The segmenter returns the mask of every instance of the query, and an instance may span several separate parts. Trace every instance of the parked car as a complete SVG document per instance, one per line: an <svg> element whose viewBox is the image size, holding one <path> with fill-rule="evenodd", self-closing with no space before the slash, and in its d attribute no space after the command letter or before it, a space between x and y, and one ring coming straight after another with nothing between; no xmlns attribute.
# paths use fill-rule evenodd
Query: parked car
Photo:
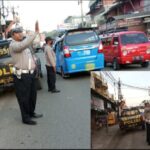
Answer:
<svg viewBox="0 0 150 150"><path fill-rule="evenodd" d="M143 117L139 110L140 109L134 108L130 108L132 109L126 109L122 111L119 123L119 126L121 130L126 130L132 128L138 127L140 126L144 131L145 127L145 122Z"/></svg>
<svg viewBox="0 0 150 150"><path fill-rule="evenodd" d="M105 64L110 63L112 63L114 71L115 70L119 70L121 67L121 65L135 64L139 64L143 67L147 67L149 66L150 56L150 44L146 35L144 32L136 31L123 31L125 32L111 33L113 34L104 35L102 39L104 56L105 56Z"/></svg>
<svg viewBox="0 0 150 150"><path fill-rule="evenodd" d="M99 70L104 68L104 56L102 52L102 44L100 39L96 32L91 28L82 28L78 29L74 29L66 31L64 35L59 39L55 45L54 52L55 50L56 56L56 61L57 59L56 65L56 69L59 74L60 72L63 78L68 77L70 73L71 74L78 72L89 71L95 70Z"/></svg>

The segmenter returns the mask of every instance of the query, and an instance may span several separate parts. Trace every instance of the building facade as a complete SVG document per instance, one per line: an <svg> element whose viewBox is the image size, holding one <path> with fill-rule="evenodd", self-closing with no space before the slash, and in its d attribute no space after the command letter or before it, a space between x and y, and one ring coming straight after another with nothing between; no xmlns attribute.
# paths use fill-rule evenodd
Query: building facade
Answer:
<svg viewBox="0 0 150 150"><path fill-rule="evenodd" d="M107 31L115 29L121 28L131 31L129 30L133 30L144 31L149 37L150 35L150 1L148 0L110 0L107 4L106 1L108 0L97 0L97 3L96 3L91 6L90 7L90 11L91 12L87 13L91 15L91 18L99 18L94 20L104 20L102 21L97 21L97 25L98 23L100 33L107 30ZM99 7L98 2L102 4ZM96 12L98 13L93 13ZM108 4L109 2L109 6ZM97 6L98 4L98 8Z"/></svg>
<svg viewBox="0 0 150 150"><path fill-rule="evenodd" d="M67 26L67 24L71 26L72 27L77 28L75 27L80 27L82 24L82 17L80 16L69 16L64 20L64 24L66 24ZM87 24L91 22L91 19L89 15L85 16L83 16L83 26L85 26L85 27L89 25Z"/></svg>
<svg viewBox="0 0 150 150"><path fill-rule="evenodd" d="M103 13L109 9L113 4L113 3L117 1L115 0L90 0L89 5L89 7L90 11L86 14L90 14L92 22L95 23L99 24L104 22L105 20Z"/></svg>
<svg viewBox="0 0 150 150"><path fill-rule="evenodd" d="M99 117L105 114L109 111L112 110L110 111L116 112L117 108L117 105L115 100L114 99L114 95L110 94L108 91L108 85L106 81L103 77L101 73L98 74L94 72L92 72L91 75L91 127L92 129L96 129L96 126L97 122L95 122L101 118Z"/></svg>

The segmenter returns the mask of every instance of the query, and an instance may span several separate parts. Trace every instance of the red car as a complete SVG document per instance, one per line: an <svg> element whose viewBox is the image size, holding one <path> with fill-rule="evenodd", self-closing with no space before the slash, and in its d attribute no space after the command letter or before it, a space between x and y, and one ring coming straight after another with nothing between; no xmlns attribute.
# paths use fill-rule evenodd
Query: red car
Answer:
<svg viewBox="0 0 150 150"><path fill-rule="evenodd" d="M130 64L141 64L142 67L147 67L149 66L150 56L150 43L145 33L140 31L126 31L122 32L119 32L107 35L105 35L100 39L102 39L103 47L103 51L105 58L105 64L108 63L112 63L114 71L115 70L119 70L121 66L121 65Z"/></svg>

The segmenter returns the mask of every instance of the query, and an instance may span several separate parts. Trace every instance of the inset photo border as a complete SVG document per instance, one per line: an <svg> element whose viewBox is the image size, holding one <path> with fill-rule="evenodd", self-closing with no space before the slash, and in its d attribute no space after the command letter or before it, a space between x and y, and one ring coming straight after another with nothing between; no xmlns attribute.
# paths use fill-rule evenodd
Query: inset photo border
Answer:
<svg viewBox="0 0 150 150"><path fill-rule="evenodd" d="M92 71L90 80L91 98L91 145L92 149L150 149L149 143L149 139L150 133L147 137L146 133L149 133L149 129L148 129L146 117L150 115L150 111L147 115L144 109L150 110L150 78L150 72L140 71L132 71L134 72L126 71L123 72L119 71Z"/></svg>

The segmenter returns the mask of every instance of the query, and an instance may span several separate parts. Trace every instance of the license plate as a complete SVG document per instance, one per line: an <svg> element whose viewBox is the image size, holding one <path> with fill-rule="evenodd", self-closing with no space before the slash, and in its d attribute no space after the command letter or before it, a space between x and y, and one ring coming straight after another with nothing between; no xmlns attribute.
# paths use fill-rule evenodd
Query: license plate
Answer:
<svg viewBox="0 0 150 150"><path fill-rule="evenodd" d="M90 50L85 50L77 52L78 54L78 56L86 56L91 54Z"/></svg>
<svg viewBox="0 0 150 150"><path fill-rule="evenodd" d="M90 50L85 50L84 53L86 55L90 55L91 51L90 53Z"/></svg>
<svg viewBox="0 0 150 150"><path fill-rule="evenodd" d="M141 57L140 56L136 56L135 55L134 60L141 60Z"/></svg>
<svg viewBox="0 0 150 150"><path fill-rule="evenodd" d="M95 68L95 64L91 63L90 64L86 64L85 67L86 70L94 70Z"/></svg>

